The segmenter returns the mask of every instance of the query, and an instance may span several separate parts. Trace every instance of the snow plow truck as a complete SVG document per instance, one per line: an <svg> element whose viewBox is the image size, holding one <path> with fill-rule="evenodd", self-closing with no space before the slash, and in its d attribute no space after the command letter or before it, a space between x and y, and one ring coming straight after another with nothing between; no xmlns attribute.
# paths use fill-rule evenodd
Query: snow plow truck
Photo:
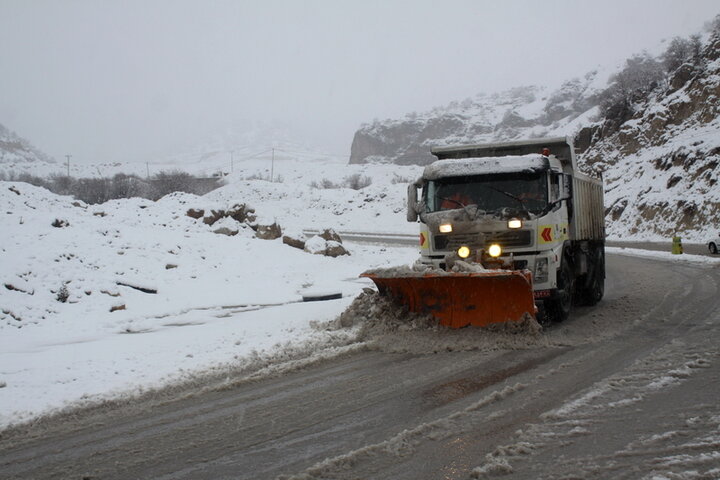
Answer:
<svg viewBox="0 0 720 480"><path fill-rule="evenodd" d="M439 159L425 168L422 177L408 187L407 220L420 223L420 258L412 268L368 271L362 275L373 280L382 294L391 296L414 312L433 314L443 325L455 328L525 320L529 316L544 322L566 320L574 304L594 305L603 297L605 274L605 236L602 180L585 175L578 170L573 144L569 138L548 138L502 143L436 148L431 152Z"/></svg>

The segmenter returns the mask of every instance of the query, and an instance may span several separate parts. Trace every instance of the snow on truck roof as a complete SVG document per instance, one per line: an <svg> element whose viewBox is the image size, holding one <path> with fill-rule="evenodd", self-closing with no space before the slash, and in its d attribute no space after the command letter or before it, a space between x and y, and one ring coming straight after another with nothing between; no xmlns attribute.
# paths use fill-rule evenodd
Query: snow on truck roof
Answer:
<svg viewBox="0 0 720 480"><path fill-rule="evenodd" d="M480 175L496 173L532 172L549 169L549 159L539 154L529 154L518 156L492 157L483 157L456 159L438 160L424 168L423 179L434 180L449 177Z"/></svg>

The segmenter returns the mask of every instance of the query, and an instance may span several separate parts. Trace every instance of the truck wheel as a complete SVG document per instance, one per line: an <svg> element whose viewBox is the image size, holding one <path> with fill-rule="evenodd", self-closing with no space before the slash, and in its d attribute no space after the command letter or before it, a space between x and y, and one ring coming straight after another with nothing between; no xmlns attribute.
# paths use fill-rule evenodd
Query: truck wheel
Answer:
<svg viewBox="0 0 720 480"><path fill-rule="evenodd" d="M596 305L604 296L605 263L604 254L603 250L599 249L597 254L593 271L593 278L590 285L580 293L579 297L580 301L583 305L592 306Z"/></svg>
<svg viewBox="0 0 720 480"><path fill-rule="evenodd" d="M716 244L711 242L708 247L711 254L716 254L718 253L718 249L716 245Z"/></svg>
<svg viewBox="0 0 720 480"><path fill-rule="evenodd" d="M568 318L572 307L572 275L568 261L564 261L558 273L558 289L555 298L547 301L545 305L546 315L551 321L558 322L562 322Z"/></svg>

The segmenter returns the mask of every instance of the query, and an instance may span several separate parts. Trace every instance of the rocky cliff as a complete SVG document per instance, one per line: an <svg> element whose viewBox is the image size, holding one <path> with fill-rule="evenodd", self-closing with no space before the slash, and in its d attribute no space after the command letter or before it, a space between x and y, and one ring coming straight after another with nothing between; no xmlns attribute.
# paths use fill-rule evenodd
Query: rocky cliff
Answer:
<svg viewBox="0 0 720 480"><path fill-rule="evenodd" d="M606 119L586 128L581 134L590 140L588 149L581 155L581 159L588 169L604 176L606 183L605 202L609 233L614 236L645 236L666 238L675 234L684 235L703 241L706 231L717 232L720 209L720 191L718 184L720 157L720 31L708 38L695 64L685 63L674 70L644 99L635 105L635 113L616 130L608 135L607 125L610 121Z"/></svg>
<svg viewBox="0 0 720 480"><path fill-rule="evenodd" d="M458 144L468 144L552 136L579 129L597 115L598 96L607 81L607 75L594 70L583 77L566 82L556 91L534 86L521 87L490 95L483 94L420 114L414 112L399 120L387 120L363 125L355 134L352 145L350 163L387 163L424 165L434 160L430 152L431 147Z"/></svg>

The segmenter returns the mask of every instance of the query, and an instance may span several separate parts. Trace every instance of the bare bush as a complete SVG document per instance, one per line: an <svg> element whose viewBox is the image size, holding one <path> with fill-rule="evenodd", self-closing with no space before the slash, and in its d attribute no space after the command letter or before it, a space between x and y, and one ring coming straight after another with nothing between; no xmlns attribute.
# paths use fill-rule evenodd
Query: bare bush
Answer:
<svg viewBox="0 0 720 480"><path fill-rule="evenodd" d="M103 203L110 199L110 183L107 179L101 178L84 178L76 181L73 196L78 199L88 204L96 204Z"/></svg>
<svg viewBox="0 0 720 480"><path fill-rule="evenodd" d="M114 199L138 197L143 198L148 198L151 189L149 183L134 175L129 175L118 173L112 179L110 189L110 198Z"/></svg>
<svg viewBox="0 0 720 480"><path fill-rule="evenodd" d="M407 177L403 177L399 175L396 174L392 174L394 175L390 182L393 184L409 184L414 182L414 179Z"/></svg>
<svg viewBox="0 0 720 480"><path fill-rule="evenodd" d="M54 193L61 195L72 195L76 181L73 177L58 174L54 174L49 177L49 182L44 186Z"/></svg>
<svg viewBox="0 0 720 480"><path fill-rule="evenodd" d="M70 295L66 285L64 283L58 290L56 295L56 299L58 302L65 303L68 301Z"/></svg>
<svg viewBox="0 0 720 480"><path fill-rule="evenodd" d="M364 176L358 173L357 173L344 178L343 185L348 188L355 190L359 190L364 188L372 184L372 180L369 176Z"/></svg>
<svg viewBox="0 0 720 480"><path fill-rule="evenodd" d="M661 57L662 64L667 72L671 73L685 63L689 63L693 65L698 65L701 60L701 41L699 35L694 35L687 39L678 37L673 38L669 44L668 47Z"/></svg>
<svg viewBox="0 0 720 480"><path fill-rule="evenodd" d="M326 178L324 178L318 182L314 181L311 182L310 187L316 189L336 189L341 188L341 184L337 184Z"/></svg>
<svg viewBox="0 0 720 480"><path fill-rule="evenodd" d="M149 180L145 180L135 175L117 174L111 178L77 178L55 174L46 179L25 173L20 174L1 172L0 180L19 181L45 188L56 194L63 195L69 195L88 204L94 204L103 203L109 200L116 199L137 197L155 200L169 193L180 191L199 195L203 195L217 188L220 184L217 178L196 178L185 172L176 170L167 172L160 172Z"/></svg>
<svg viewBox="0 0 720 480"><path fill-rule="evenodd" d="M610 86L600 95L600 104L603 115L606 119L606 126L610 132L616 131L623 123L631 118L636 110L636 105L646 101L650 93L662 83L666 78L662 65L646 52L640 55L636 55L627 60L623 69L612 77Z"/></svg>
<svg viewBox="0 0 720 480"><path fill-rule="evenodd" d="M189 173L178 170L162 171L152 177L151 181L152 187L151 196L154 201L170 193L177 192L194 193L193 177Z"/></svg>

